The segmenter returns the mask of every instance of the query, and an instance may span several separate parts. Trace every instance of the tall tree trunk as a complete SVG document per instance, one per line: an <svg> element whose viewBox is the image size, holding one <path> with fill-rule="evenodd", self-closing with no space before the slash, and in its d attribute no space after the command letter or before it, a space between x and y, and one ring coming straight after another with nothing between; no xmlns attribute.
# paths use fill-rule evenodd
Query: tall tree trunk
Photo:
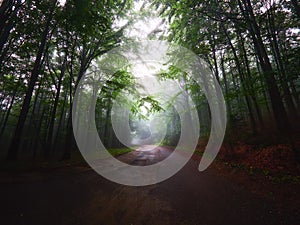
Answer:
<svg viewBox="0 0 300 225"><path fill-rule="evenodd" d="M257 55L265 78L272 107L274 116L278 130L283 133L290 131L290 124L288 121L287 113L286 113L274 75L274 72L272 67L265 47L262 39L260 30L253 12L252 4L251 4L250 0L238 0L239 7L243 14L248 26L248 30L251 35L254 45L257 51Z"/></svg>
<svg viewBox="0 0 300 225"><path fill-rule="evenodd" d="M38 125L36 126L34 140L32 150L33 154L33 158L36 158L38 147L39 142L41 142L42 144L42 142L39 135L40 135L43 122L46 110L46 109L47 108L43 107L41 115L39 116ZM38 115L40 114L39 112Z"/></svg>
<svg viewBox="0 0 300 225"><path fill-rule="evenodd" d="M228 84L227 75L225 71L224 60L224 55L222 55L221 58L221 67L222 75L224 80L225 92L225 96L228 96L229 95L229 91ZM228 114L229 114L229 123L231 122L231 118L232 114L231 105L230 101L227 100L226 102Z"/></svg>
<svg viewBox="0 0 300 225"><path fill-rule="evenodd" d="M243 63L246 69L246 74L248 78L249 79L250 79L252 75L250 70L249 61L245 45L245 40L242 36L240 31L239 30L237 26L236 28L237 32L236 32L238 35L238 39L243 57L244 58ZM258 97L256 91L255 93L254 87L252 82L248 82L249 90L250 94L250 98L251 98L254 105L257 116L259 122L261 127L264 127L264 121L263 123L262 113L260 108L258 104L257 97Z"/></svg>
<svg viewBox="0 0 300 225"><path fill-rule="evenodd" d="M64 152L62 158L62 160L67 160L71 158L72 138L72 132L73 134L72 125L72 106L73 102L72 97L73 93L72 89L73 90L72 86L73 74L70 74L69 91L69 114L67 122L67 128L65 140Z"/></svg>
<svg viewBox="0 0 300 225"><path fill-rule="evenodd" d="M248 95L249 89L249 88L245 81L244 73L241 67L240 61L236 52L236 50L232 43L231 39L225 26L222 22L221 25L221 26L229 44L232 50L232 52L234 56L234 58L238 71L245 97L246 103L248 110L251 124L253 133L254 135L257 131L257 127L253 111L250 101L249 94Z"/></svg>
<svg viewBox="0 0 300 225"><path fill-rule="evenodd" d="M111 101L110 96L109 98L106 110L105 123L105 134L104 132L105 147L107 148L111 147L111 128L110 123L111 125L110 121L111 109Z"/></svg>
<svg viewBox="0 0 300 225"><path fill-rule="evenodd" d="M37 138L31 138L30 148L34 149L33 147L36 143L38 139L37 136L38 138L37 122L36 122L40 117L40 113L42 106L41 102L43 101L44 97L44 92L41 92L40 90L42 85L40 84L35 94L33 106L31 115L30 119L29 126L31 126L32 132L34 134L33 136ZM39 101L40 92L41 94L40 100Z"/></svg>
<svg viewBox="0 0 300 225"><path fill-rule="evenodd" d="M293 119L297 117L297 111L293 101L292 97L287 81L287 79L284 67L282 61L282 59L278 44L275 28L274 16L273 9L275 7L271 7L267 12L268 20L268 27L267 31L268 33L268 37L273 55L276 63L281 85L283 90L285 102L286 102L288 109L289 112Z"/></svg>
<svg viewBox="0 0 300 225"><path fill-rule="evenodd" d="M54 102L53 107L51 114L51 117L49 126L47 139L46 144L45 155L46 159L49 155L52 149L53 143L53 134L56 115L58 105L60 94L62 82L62 79L64 75L65 71L65 64L63 64L60 74L59 79L57 84L57 88Z"/></svg>
<svg viewBox="0 0 300 225"><path fill-rule="evenodd" d="M7 40L10 32L12 28L12 21L10 21L12 12L12 9L15 3L15 1L13 0L4 0L1 5L0 8L0 53L1 53L5 43L6 43Z"/></svg>
<svg viewBox="0 0 300 225"><path fill-rule="evenodd" d="M19 117L13 137L8 151L7 158L9 160L16 160L18 156L18 154L21 138L25 123L26 119L30 106L30 104L34 88L37 81L40 70L41 62L45 47L47 40L47 38L50 28L51 21L53 16L57 0L54 0L53 3L50 13L48 17L39 47L36 57L28 86Z"/></svg>
<svg viewBox="0 0 300 225"><path fill-rule="evenodd" d="M9 106L5 115L4 119L3 124L0 125L2 125L0 133L0 139L1 139L3 135L6 128L7 123L10 115L11 110L15 100L15 97L16 93L14 92L13 96L10 102L9 101Z"/></svg>
<svg viewBox="0 0 300 225"><path fill-rule="evenodd" d="M3 108L0 112L0 116L1 114L0 119L1 117L0 122L0 127L2 127L4 119L5 119L5 117L10 105L10 103L11 102L7 101L6 102L5 108L3 104L2 108ZM4 98L5 99L3 96L0 100L0 102L4 102ZM5 93L4 94L5 96Z"/></svg>
<svg viewBox="0 0 300 225"><path fill-rule="evenodd" d="M17 84L13 92L11 101L9 102L9 106L6 112L4 120L2 124L0 125L2 125L0 133L0 140L2 136L3 135L8 121L10 114L12 108L14 103L18 88L18 85L20 81L21 77L19 77Z"/></svg>
<svg viewBox="0 0 300 225"><path fill-rule="evenodd" d="M211 43L213 56L214 64L214 66L215 76L219 84L220 84L219 72L218 67L217 59L216 54L215 36L213 34L212 37L212 43Z"/></svg>
<svg viewBox="0 0 300 225"><path fill-rule="evenodd" d="M57 146L58 142L58 138L61 128L62 126L63 128L63 121L65 117L65 107L67 99L67 91L64 95L63 106L62 104L59 120L58 125L56 131L55 139L54 140L53 153L55 153L55 149L56 149L58 145Z"/></svg>
<svg viewBox="0 0 300 225"><path fill-rule="evenodd" d="M22 2L21 0L4 0L1 5L0 8L0 56L2 52L4 47L4 46L8 40L12 29L14 27L13 18L17 16L17 13ZM1 60L0 62L0 66L2 64Z"/></svg>

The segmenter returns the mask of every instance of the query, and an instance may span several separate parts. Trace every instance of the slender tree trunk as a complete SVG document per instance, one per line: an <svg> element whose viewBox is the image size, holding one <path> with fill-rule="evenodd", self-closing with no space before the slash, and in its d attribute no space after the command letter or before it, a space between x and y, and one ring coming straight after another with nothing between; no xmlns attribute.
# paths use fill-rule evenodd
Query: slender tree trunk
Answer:
<svg viewBox="0 0 300 225"><path fill-rule="evenodd" d="M0 119L1 117L0 122L0 127L2 127L5 117L10 105L10 103L11 102L7 101L5 107L3 106L1 106L5 109L1 110L0 115L1 115ZM5 98L4 97L0 99L0 100L2 103ZM5 93L4 94L5 96Z"/></svg>
<svg viewBox="0 0 300 225"><path fill-rule="evenodd" d="M32 136L35 136L37 131L36 126L37 128L37 121L40 115L40 113L42 106L41 102L43 101L44 97L44 92L42 92L41 97L40 96L41 91L42 83L40 83L36 91L34 98L32 110L30 118L29 124L31 131L34 135ZM33 138L32 137L31 141L30 145L29 145L32 150L34 145L37 140L38 139ZM39 96L40 97L40 101L39 98Z"/></svg>
<svg viewBox="0 0 300 225"><path fill-rule="evenodd" d="M55 8L55 7L57 0L54 0L50 14L48 17L39 47L36 57L33 69L31 73L31 75L28 87L22 106L19 118L16 127L10 146L8 151L7 158L9 160L16 160L18 156L18 154L21 138L25 123L28 112L29 112L30 104L34 88L37 81L40 70L40 65L47 39L47 38L49 31L51 22Z"/></svg>
<svg viewBox="0 0 300 225"><path fill-rule="evenodd" d="M264 124L260 107L259 106L257 100L257 94L254 89L253 83L252 82L248 82L249 90L250 94L250 98L251 98L254 105L257 116L259 122L261 127L264 127ZM250 79L252 74L251 73L248 59L245 45L245 41L237 27L236 28L238 36L238 40L240 45L242 54L244 59L244 65L246 69L247 73L246 74L248 78L249 79Z"/></svg>
<svg viewBox="0 0 300 225"><path fill-rule="evenodd" d="M44 108L43 106L42 112L39 118L37 128L36 126L35 132L34 143L32 148L33 152L33 158L36 158L38 146L38 143L41 142L42 144L42 141L41 141L39 136L41 132L42 125L43 123L46 110L45 106ZM39 113L38 114L39 116Z"/></svg>
<svg viewBox="0 0 300 225"><path fill-rule="evenodd" d="M0 54L7 40L9 35L12 28L12 21L10 21L12 12L12 9L15 3L15 1L13 0L4 0L1 5L0 8Z"/></svg>
<svg viewBox="0 0 300 225"><path fill-rule="evenodd" d="M225 27L223 23L221 23L221 26L224 32L228 42L232 50L232 52L234 56L234 58L238 71L242 86L243 90L244 90L246 103L248 110L251 124L252 128L253 134L257 133L257 127L253 111L250 101L249 95L248 94L249 88L245 81L244 75L243 71L241 67L240 61L236 52L236 50L234 46L233 45L226 28Z"/></svg>
<svg viewBox="0 0 300 225"><path fill-rule="evenodd" d="M232 72L234 71L230 71L231 75L231 77L234 89L237 90L241 89L240 88L240 87L237 83L237 78L235 76L237 75ZM244 102L241 98L241 95L238 95L237 97L236 104L240 107L238 108L243 108L244 106ZM241 111L240 115L244 117L244 115ZM233 124L234 126L237 124Z"/></svg>
<svg viewBox="0 0 300 225"><path fill-rule="evenodd" d="M55 149L57 148L58 144L58 138L61 128L62 126L63 128L63 122L65 115L65 108L67 97L67 91L64 96L63 105L62 104L59 120L58 125L56 131L56 133L54 141L53 153L55 153Z"/></svg>
<svg viewBox="0 0 300 225"><path fill-rule="evenodd" d="M261 67L257 57L257 53L255 56L256 65L257 67L257 71L259 75L259 80L260 86L264 87L265 86L265 82L264 82L265 80L263 76L263 72L261 71ZM273 117L273 112L272 114L268 101L269 103L269 100L267 96L267 91L266 93L265 88L263 88L262 92L263 98L265 102L265 104L268 114Z"/></svg>
<svg viewBox="0 0 300 225"><path fill-rule="evenodd" d="M288 108L289 112L293 119L297 117L297 111L293 101L292 97L287 81L285 70L283 65L281 56L276 35L274 20L274 16L272 12L273 11L273 7L267 11L268 19L268 27L267 31L268 33L268 37L273 55L276 63L281 85L284 93L284 98Z"/></svg>
<svg viewBox="0 0 300 225"><path fill-rule="evenodd" d="M62 82L62 79L64 75L65 71L65 65L63 65L57 85L57 88L54 102L49 126L47 139L46 143L45 156L47 158L52 149L53 141L53 134L56 115L58 105L60 94Z"/></svg>
<svg viewBox="0 0 300 225"><path fill-rule="evenodd" d="M31 130L30 131L32 135L31 142L29 146L29 147L32 151L33 155L33 158L35 158L37 151L38 143L42 143L41 137L40 135L41 131L41 127L43 123L44 119L44 116L46 112L46 108L45 107L42 103L45 99L45 92L41 91L42 84L40 84L35 94L35 96L31 115L29 125Z"/></svg>
<svg viewBox="0 0 300 225"><path fill-rule="evenodd" d="M14 20L13 22L14 17L17 17L17 14L22 2L21 0L3 0L3 1L0 7L0 54L2 57L2 52L6 43L7 43L10 34L12 29L14 26ZM1 57L0 65L2 65L2 62L3 58Z"/></svg>
<svg viewBox="0 0 300 225"><path fill-rule="evenodd" d="M219 72L218 67L217 59L216 54L215 38L213 34L212 40L213 39L211 44L212 48L213 57L214 63L215 76L219 84L220 84Z"/></svg>
<svg viewBox="0 0 300 225"><path fill-rule="evenodd" d="M10 114L10 112L14 102L15 96L13 96L11 100L7 102L7 103L3 111L4 111L1 116L0 125L1 129L0 134L0 138L1 140L2 136L4 133L6 127L7 121L8 123L8 118Z"/></svg>
<svg viewBox="0 0 300 225"><path fill-rule="evenodd" d="M62 158L62 160L67 160L71 158L72 138L72 102L73 104L72 97L73 92L72 89L72 82L73 76L71 75L70 74L69 92L69 114L67 122L67 127L65 143L64 152Z"/></svg>
<svg viewBox="0 0 300 225"><path fill-rule="evenodd" d="M14 90L13 93L12 98L9 104L9 106L6 113L3 123L0 125L2 125L0 133L0 139L2 138L2 134L3 135L6 128L7 123L10 115L11 110L13 106L15 99L18 88L18 85L17 85Z"/></svg>
<svg viewBox="0 0 300 225"><path fill-rule="evenodd" d="M238 0L238 3L241 10L248 25L248 29L251 36L253 40L253 43L257 51L257 54L266 82L273 111L278 130L283 133L289 132L290 128L290 123L289 125L287 114L284 107L280 94L274 75L274 72L272 67L263 42L261 35L260 30L255 18L250 0L242 0L243 4L242 6L241 0Z"/></svg>
<svg viewBox="0 0 300 225"><path fill-rule="evenodd" d="M228 86L227 75L225 71L224 62L224 55L222 55L221 60L221 69L224 81L225 91L225 96L228 96L229 94L229 90ZM230 124L230 119L232 114L231 105L230 101L227 100L226 103L229 116L229 122Z"/></svg>
<svg viewBox="0 0 300 225"><path fill-rule="evenodd" d="M109 98L106 110L105 125L105 133L104 137L105 143L105 147L111 147L111 128L110 123L111 107L111 102L110 98Z"/></svg>

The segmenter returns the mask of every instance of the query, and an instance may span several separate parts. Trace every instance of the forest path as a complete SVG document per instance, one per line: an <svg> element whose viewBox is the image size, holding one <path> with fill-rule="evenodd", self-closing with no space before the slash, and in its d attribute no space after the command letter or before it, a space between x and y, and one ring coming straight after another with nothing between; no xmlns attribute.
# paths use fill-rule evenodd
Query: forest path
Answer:
<svg viewBox="0 0 300 225"><path fill-rule="evenodd" d="M115 184L105 179L90 169L84 169L66 173L60 171L39 174L41 179L34 180L13 181L0 184L0 193L1 205L0 212L1 224L8 225L16 224L21 225L54 225L66 224L79 225L107 225L111 224L142 225L152 224L159 225L177 224L198 225L248 225L274 225L281 224L294 225L299 224L300 216L297 212L284 211L278 210L273 201L252 194L248 189L221 176L213 166L200 174L197 169L199 161L191 159L183 169L166 181L153 185L142 187L132 187ZM136 165L153 162L165 157L172 152L169 148L163 147L153 150L147 151L146 146L137 151L120 156L120 160L127 160Z"/></svg>
<svg viewBox="0 0 300 225"><path fill-rule="evenodd" d="M133 165L142 166L151 165L161 161L168 157L173 151L174 150L170 147L161 146L149 145L141 145L143 146L139 146L136 150L126 154L121 155L117 157L120 161Z"/></svg>

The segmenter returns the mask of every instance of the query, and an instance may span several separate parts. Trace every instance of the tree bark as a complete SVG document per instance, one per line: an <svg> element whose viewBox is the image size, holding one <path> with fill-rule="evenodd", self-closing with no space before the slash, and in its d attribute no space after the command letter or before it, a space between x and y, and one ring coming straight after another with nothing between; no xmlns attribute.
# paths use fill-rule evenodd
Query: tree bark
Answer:
<svg viewBox="0 0 300 225"><path fill-rule="evenodd" d="M62 82L62 79L65 73L65 64L63 64L57 84L57 88L54 102L53 107L51 114L51 117L49 126L47 139L46 144L45 155L46 159L49 155L52 149L53 143L53 134L56 115L58 105L60 94Z"/></svg>
<svg viewBox="0 0 300 225"><path fill-rule="evenodd" d="M290 125L280 94L279 89L277 85L276 80L274 76L274 72L269 59L266 49L264 45L259 27L257 23L250 0L238 0L239 7L243 14L248 26L248 30L251 35L253 42L254 46L257 50L257 54L264 76L268 90L269 95L276 124L279 132L284 133L290 131Z"/></svg>
<svg viewBox="0 0 300 225"><path fill-rule="evenodd" d="M30 104L34 88L37 81L40 70L40 67L41 61L44 51L47 40L47 38L50 28L51 21L53 16L57 0L54 0L53 3L52 8L48 17L39 47L36 57L33 69L31 73L31 75L29 83L22 106L18 121L16 126L14 134L9 148L7 156L7 160L16 160L18 156L18 154L21 138L25 123L28 112L29 112Z"/></svg>
<svg viewBox="0 0 300 225"><path fill-rule="evenodd" d="M288 110L292 118L296 118L297 116L297 111L293 101L292 97L287 80L287 79L284 67L282 61L281 53L280 52L277 38L275 28L274 15L273 11L273 7L272 7L267 11L268 21L268 27L267 31L268 33L268 37L273 55L275 60L279 76L280 81L284 95L284 98L287 105Z"/></svg>
<svg viewBox="0 0 300 225"><path fill-rule="evenodd" d="M236 52L236 50L234 46L233 45L226 28L222 22L221 25L231 49L234 56L234 58L238 71L245 97L247 107L249 114L251 124L252 128L253 134L257 133L257 127L253 111L248 93L249 89L249 88L245 81L244 74L244 73L241 67L240 61Z"/></svg>

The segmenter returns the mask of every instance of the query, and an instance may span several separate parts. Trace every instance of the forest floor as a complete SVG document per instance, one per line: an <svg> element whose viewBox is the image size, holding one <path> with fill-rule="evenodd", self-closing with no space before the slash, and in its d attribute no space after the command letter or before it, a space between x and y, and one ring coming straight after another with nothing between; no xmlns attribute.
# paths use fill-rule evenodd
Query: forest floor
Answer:
<svg viewBox="0 0 300 225"><path fill-rule="evenodd" d="M226 224L249 224L269 225L276 224L296 225L300 220L300 184L290 179L284 180L269 179L267 175L254 170L251 172L244 167L234 166L227 162L220 160L215 161L206 171L200 173L197 169L199 162L199 155L195 154L183 169L166 181L153 185L142 187L132 187L115 184L103 178L82 162L73 163L58 167L55 169L51 168L40 171L14 172L1 172L0 189L1 208L0 213L2 224L12 225L17 224L45 225L50 224L89 224L157 224L205 224L209 225ZM157 162L168 156L173 151L168 147L159 147L160 149L149 151L142 151L144 147L117 157L122 161L136 165L145 165Z"/></svg>

